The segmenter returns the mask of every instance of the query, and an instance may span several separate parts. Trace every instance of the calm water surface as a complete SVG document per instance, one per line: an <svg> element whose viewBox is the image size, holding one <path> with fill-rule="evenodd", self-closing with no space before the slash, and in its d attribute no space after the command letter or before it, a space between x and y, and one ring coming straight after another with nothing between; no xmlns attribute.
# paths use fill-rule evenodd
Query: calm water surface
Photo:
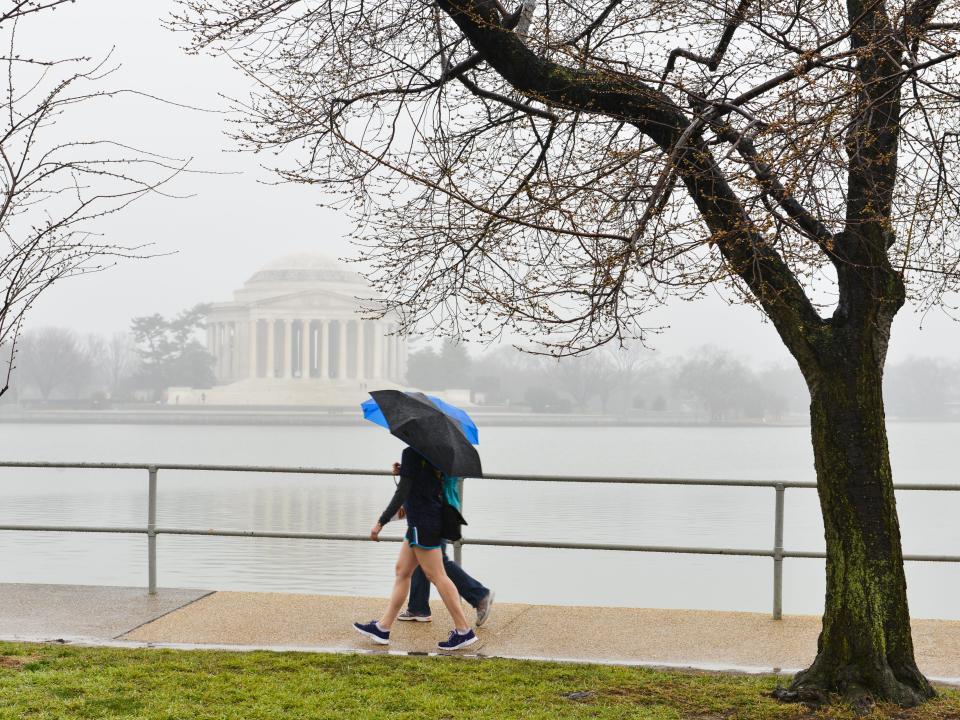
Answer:
<svg viewBox="0 0 960 720"><path fill-rule="evenodd" d="M551 540L768 548L773 545L773 489L568 485L470 480L465 489L465 513L473 536ZM498 472L810 480L814 479L808 428L716 428L686 427L572 428L482 428L484 468ZM468 547L464 548L464 565L504 601L770 611L772 590L772 559ZM385 468L400 455L400 443L376 427L260 427L3 424L3 458L14 460L211 463ZM393 492L393 482L387 477L337 477L161 471L159 481L159 526L316 532L366 533ZM386 596L389 590L397 544L160 536L157 542L160 586ZM0 469L0 524L146 525L146 472L140 471ZM0 581L141 585L146 583L145 536L0 532ZM960 483L955 471L960 424L890 424L890 441L896 480ZM960 493L899 492L898 497L905 553L960 554ZM916 617L960 618L960 565L908 563L911 611ZM815 491L792 489L786 495L785 547L794 550L823 550L822 529ZM784 610L789 613L820 613L824 593L822 561L789 559L784 563Z"/></svg>

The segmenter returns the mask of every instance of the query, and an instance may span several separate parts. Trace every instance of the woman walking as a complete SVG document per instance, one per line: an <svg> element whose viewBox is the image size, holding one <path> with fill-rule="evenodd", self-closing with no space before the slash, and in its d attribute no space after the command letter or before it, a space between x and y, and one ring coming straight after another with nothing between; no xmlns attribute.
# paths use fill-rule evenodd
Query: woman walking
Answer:
<svg viewBox="0 0 960 720"><path fill-rule="evenodd" d="M437 589L455 625L447 640L439 643L438 648L442 650L460 650L475 643L478 637L468 623L461 607L459 595L453 583L446 574L443 565L441 532L443 507L443 474L412 448L408 447L403 451L399 470L400 480L394 497L370 533L371 540L378 540L380 532L402 505L406 516L408 527L397 561L394 585L388 606L382 617L367 623L354 623L355 630L379 644L389 644L390 631L408 596L412 574L419 564L426 577Z"/></svg>

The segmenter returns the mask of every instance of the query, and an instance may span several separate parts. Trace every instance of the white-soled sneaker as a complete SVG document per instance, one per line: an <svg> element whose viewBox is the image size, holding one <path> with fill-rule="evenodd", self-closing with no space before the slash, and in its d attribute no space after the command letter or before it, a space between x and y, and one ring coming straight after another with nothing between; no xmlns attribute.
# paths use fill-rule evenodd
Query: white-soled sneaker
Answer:
<svg viewBox="0 0 960 720"><path fill-rule="evenodd" d="M491 590L478 604L476 610L476 627L482 626L489 616L495 596L495 592Z"/></svg>
<svg viewBox="0 0 960 720"><path fill-rule="evenodd" d="M354 623L353 626L356 631L378 644L385 645L389 644L390 631L380 629L376 620L372 620L368 623Z"/></svg>
<svg viewBox="0 0 960 720"><path fill-rule="evenodd" d="M429 613L425 615L413 613L408 610L404 610L399 614L397 619L401 621L430 622L432 621L432 617Z"/></svg>
<svg viewBox="0 0 960 720"><path fill-rule="evenodd" d="M476 643L478 639L473 629L469 629L466 633L460 633L456 630L451 631L447 640L438 643L439 650L460 650Z"/></svg>

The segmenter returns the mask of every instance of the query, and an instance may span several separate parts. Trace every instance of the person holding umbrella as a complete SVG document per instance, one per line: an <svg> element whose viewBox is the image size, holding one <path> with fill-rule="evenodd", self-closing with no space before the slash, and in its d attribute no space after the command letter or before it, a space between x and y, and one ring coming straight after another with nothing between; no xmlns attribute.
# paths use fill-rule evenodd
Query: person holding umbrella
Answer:
<svg viewBox="0 0 960 720"><path fill-rule="evenodd" d="M363 404L365 417L389 428L391 433L408 443L401 456L398 488L394 498L371 530L370 537L376 542L383 527L403 505L408 527L397 561L394 585L387 608L379 620L353 624L359 633L379 644L389 644L390 631L408 597L412 573L419 565L427 578L437 589L455 625L447 640L437 644L440 650L461 650L477 642L476 633L466 620L456 588L444 570L441 548L444 506L443 476L480 476L482 472L478 454L463 430L462 420L421 394L395 391L375 391L370 393L374 400Z"/></svg>
<svg viewBox="0 0 960 720"><path fill-rule="evenodd" d="M495 593L470 575L457 563L449 559L446 552L447 538L442 538L441 543L442 562L445 572L454 584L460 596L476 610L475 626L480 627L489 617L493 604ZM430 583L426 578L422 569L418 566L412 575L407 609L401 612L397 619L401 621L429 622L432 620L429 602L430 596ZM446 501L460 511L461 505L456 487L458 478L444 477ZM397 517L401 519L405 518L402 504L406 491L401 489L398 485L388 510L399 507ZM380 519L381 526L390 521L394 516L384 513ZM394 463L392 469L394 476L400 476L400 463Z"/></svg>

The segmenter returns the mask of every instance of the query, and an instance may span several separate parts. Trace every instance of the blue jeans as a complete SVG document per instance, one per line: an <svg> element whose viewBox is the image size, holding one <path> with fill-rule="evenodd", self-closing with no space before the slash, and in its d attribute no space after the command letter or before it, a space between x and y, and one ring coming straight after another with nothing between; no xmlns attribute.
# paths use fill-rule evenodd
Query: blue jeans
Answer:
<svg viewBox="0 0 960 720"><path fill-rule="evenodd" d="M472 606L476 608L480 601L488 595L490 591L484 586L468 574L458 565L447 557L446 550L447 544L444 540L441 546L444 570L455 586L460 596ZM427 580L422 569L418 566L412 575L408 607L409 613L425 615L430 615L429 599L431 583Z"/></svg>

